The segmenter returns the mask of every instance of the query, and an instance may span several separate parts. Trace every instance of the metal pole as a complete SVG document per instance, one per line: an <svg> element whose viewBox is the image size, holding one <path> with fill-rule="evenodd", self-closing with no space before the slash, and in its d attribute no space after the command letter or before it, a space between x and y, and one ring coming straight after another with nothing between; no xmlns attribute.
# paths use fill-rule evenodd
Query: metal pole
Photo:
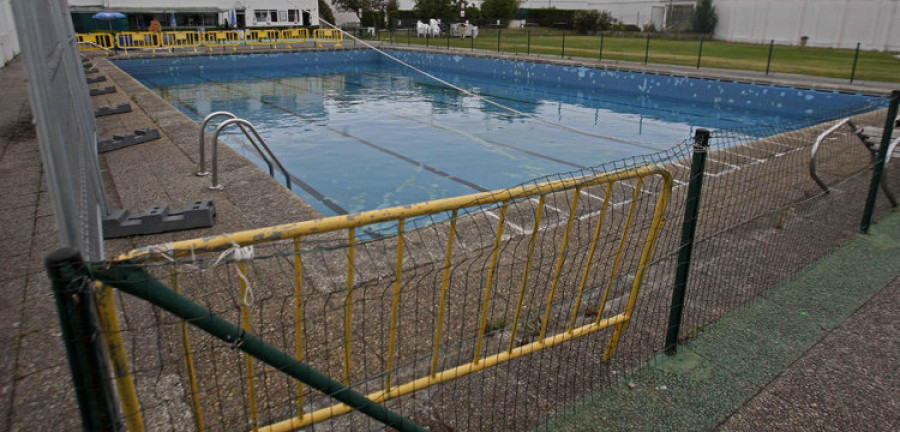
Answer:
<svg viewBox="0 0 900 432"><path fill-rule="evenodd" d="M894 90L891 95L886 121L883 131L881 144L876 155L874 168L860 229L863 234L867 234L870 227L877 195L878 188L882 180L883 170L891 140L900 102L900 90Z"/></svg>
<svg viewBox="0 0 900 432"><path fill-rule="evenodd" d="M423 428L406 418L401 416L348 387L334 380L287 354L267 344L256 336L225 320L206 308L186 298L158 281L137 265L126 263L110 267L105 264L90 267L89 272L92 278L150 303L242 351L279 371L284 373L376 420L401 432L428 432Z"/></svg>
<svg viewBox="0 0 900 432"><path fill-rule="evenodd" d="M531 39L530 30L527 30L527 55L530 55L530 43Z"/></svg>
<svg viewBox="0 0 900 432"><path fill-rule="evenodd" d="M696 69L700 69L702 56L703 47L704 39L701 37L699 46Z"/></svg>
<svg viewBox="0 0 900 432"><path fill-rule="evenodd" d="M410 33L411 29L407 29L407 46L409 47L411 44L411 35Z"/></svg>
<svg viewBox="0 0 900 432"><path fill-rule="evenodd" d="M603 56L604 36L604 35L601 30L600 37L600 47L599 52L598 61L602 61Z"/></svg>
<svg viewBox="0 0 900 432"><path fill-rule="evenodd" d="M860 51L860 45L862 45L858 42L856 47L852 68L850 79L850 83L853 83L855 78L855 74L858 62L858 59Z"/></svg>
<svg viewBox="0 0 900 432"><path fill-rule="evenodd" d="M470 38L470 50L473 51L474 51L474 43L475 37L473 36L471 37Z"/></svg>
<svg viewBox="0 0 900 432"><path fill-rule="evenodd" d="M502 30L498 29L497 46L497 52L499 53L501 50L501 36Z"/></svg>
<svg viewBox="0 0 900 432"><path fill-rule="evenodd" d="M675 282L666 336L666 343L665 350L667 354L675 354L682 320L686 290L690 267L702 191L702 186L710 135L709 131L705 129L698 129L695 134L693 150L694 150L682 228L682 233L675 278Z"/></svg>
<svg viewBox="0 0 900 432"><path fill-rule="evenodd" d="M565 56L565 38L566 34L567 33L563 32L562 37L562 43L561 54L561 58L564 58Z"/></svg>
<svg viewBox="0 0 900 432"><path fill-rule="evenodd" d="M450 33L448 30L447 35L447 42L446 49L449 50L450 48Z"/></svg>
<svg viewBox="0 0 900 432"><path fill-rule="evenodd" d="M648 64L649 53L650 41L650 35L648 34L647 36L645 49L645 53L644 64Z"/></svg>
<svg viewBox="0 0 900 432"><path fill-rule="evenodd" d="M765 75L768 76L770 72L771 61L772 59L774 47L774 39L770 41L770 47L769 47L767 63Z"/></svg>
<svg viewBox="0 0 900 432"><path fill-rule="evenodd" d="M429 33L425 33L426 48L430 46L429 37Z"/></svg>
<svg viewBox="0 0 900 432"><path fill-rule="evenodd" d="M96 314L96 305L81 255L76 249L62 248L45 257L45 266L52 286L75 391L78 403L84 431L117 431L121 429L117 423L117 412L105 357Z"/></svg>

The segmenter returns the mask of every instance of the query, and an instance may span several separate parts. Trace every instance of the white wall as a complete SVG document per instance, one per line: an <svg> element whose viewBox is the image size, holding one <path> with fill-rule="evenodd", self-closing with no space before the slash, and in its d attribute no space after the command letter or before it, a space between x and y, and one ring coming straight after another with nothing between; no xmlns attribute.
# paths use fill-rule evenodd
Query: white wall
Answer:
<svg viewBox="0 0 900 432"><path fill-rule="evenodd" d="M741 42L766 43L774 39L776 43L798 45L802 36L808 36L807 45L836 48L855 48L859 41L862 49L900 51L900 0L714 0L719 19L715 34L716 39Z"/></svg>
<svg viewBox="0 0 900 432"><path fill-rule="evenodd" d="M612 16L624 24L632 24L642 27L652 22L659 28L664 27L665 23L666 12L670 5L694 5L696 0L571 0L526 0L520 7L532 9L553 7L557 9L576 10L586 10L591 9L610 12ZM657 8L657 14L654 21L654 8Z"/></svg>
<svg viewBox="0 0 900 432"><path fill-rule="evenodd" d="M2 67L16 55L20 52L20 49L12 15L10 0L0 0L0 67Z"/></svg>

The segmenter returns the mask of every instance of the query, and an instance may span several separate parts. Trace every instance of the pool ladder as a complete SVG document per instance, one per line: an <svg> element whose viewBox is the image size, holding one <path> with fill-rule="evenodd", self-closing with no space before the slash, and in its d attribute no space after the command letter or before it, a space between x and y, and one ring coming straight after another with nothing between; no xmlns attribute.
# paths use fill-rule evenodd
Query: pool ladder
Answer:
<svg viewBox="0 0 900 432"><path fill-rule="evenodd" d="M244 119L238 118L235 114L225 111L218 111L210 114L203 119L200 129L199 148L199 170L196 175L205 176L211 174L206 170L205 151L206 146L205 141L206 127L214 118L221 117L229 118L222 122L216 127L213 136L211 168L212 182L210 189L221 190L224 186L218 183L218 138L222 131L230 126L236 125L251 144L258 154L268 167L270 176L275 177L274 167L277 166L285 178L285 183L289 190L292 184L290 175L260 135L252 123Z"/></svg>
<svg viewBox="0 0 900 432"><path fill-rule="evenodd" d="M818 136L811 149L810 156L809 172L813 179L826 194L830 191L828 186L818 175L816 169L816 155L821 144L830 136L843 126L848 124L852 131L866 147L866 149L870 152L872 163L875 162L878 148L881 144L881 138L875 133L865 130L869 127L864 128L857 126L849 117L841 120L834 125L823 132ZM900 143L900 137L894 136L889 144L884 162L885 169L893 156L894 152ZM887 184L884 177L882 177L881 188L893 207L897 207L897 199Z"/></svg>

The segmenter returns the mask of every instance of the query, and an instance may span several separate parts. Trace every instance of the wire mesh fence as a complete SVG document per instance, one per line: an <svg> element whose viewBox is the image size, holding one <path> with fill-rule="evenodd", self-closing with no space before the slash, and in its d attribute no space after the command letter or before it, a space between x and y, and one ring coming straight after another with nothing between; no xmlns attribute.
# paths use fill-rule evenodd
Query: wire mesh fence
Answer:
<svg viewBox="0 0 900 432"><path fill-rule="evenodd" d="M855 49L831 49L763 44L735 43L698 37L693 40L677 40L666 34L639 32L599 32L588 34L549 28L532 28L510 29L491 27L479 27L475 37L460 38L460 31L447 30L438 35L422 35L414 28L378 30L371 38L396 45L423 46L434 48L481 50L527 55L543 55L570 58L580 58L689 66L697 68L715 68L738 69L769 73L795 73L847 79L852 83L856 80L897 81L890 70L891 54ZM830 67L820 67L827 62Z"/></svg>
<svg viewBox="0 0 900 432"><path fill-rule="evenodd" d="M120 422L131 425L139 418L147 430L380 430L383 425L333 400L337 393L318 391L242 352L243 336L226 342L190 326L208 315L223 318L275 348L430 430L522 430L548 427L546 422L588 396L645 365L664 349L692 154L690 141L664 152L606 164L593 169L547 177L513 188L411 209L382 211L140 249L128 255L144 272L116 279L98 276L133 264L92 263L93 275L114 287L115 310L100 310L104 336L114 364L128 364L112 375L121 395L133 381L137 404L122 403ZM857 232L873 165L871 152L855 133L860 126L885 124L885 111L837 113L801 124L712 131L680 339L684 340L844 242ZM185 321L157 306L151 289L147 302L123 293L156 279L212 313ZM827 193L809 175L810 151L819 134L849 115L853 121L835 129L817 150L817 168ZM900 176L888 169L887 185L898 185ZM875 217L890 210L887 200L881 199Z"/></svg>

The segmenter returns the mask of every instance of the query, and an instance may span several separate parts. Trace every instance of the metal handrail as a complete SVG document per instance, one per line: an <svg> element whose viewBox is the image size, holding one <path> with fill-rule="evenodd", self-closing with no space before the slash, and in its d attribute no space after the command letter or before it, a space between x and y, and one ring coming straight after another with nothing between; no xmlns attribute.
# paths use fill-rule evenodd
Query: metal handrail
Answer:
<svg viewBox="0 0 900 432"><path fill-rule="evenodd" d="M210 174L206 169L205 162L205 137L206 127L211 120L220 116L225 116L231 119L238 118L235 114L225 111L219 111L208 114L202 121L200 126L199 149L199 171L195 174L198 176L206 176ZM244 130L245 135L248 133Z"/></svg>
<svg viewBox="0 0 900 432"><path fill-rule="evenodd" d="M820 134L817 138L812 147L810 153L810 158L809 171L811 176L824 192L829 193L829 188L817 174L816 169L816 159L815 161L816 154L821 143L830 135L838 129L847 124L852 120L848 117L848 118L843 119L836 124Z"/></svg>
<svg viewBox="0 0 900 432"><path fill-rule="evenodd" d="M245 133L261 158L267 163L270 175L274 177L274 170L272 164L273 161L285 177L286 186L290 189L291 183L291 179L289 173L280 162L253 125L253 124L246 120L238 118L232 118L221 123L215 130L213 137L212 168L212 184L209 189L219 190L225 187L218 183L218 137L223 130L230 125L237 124ZM245 127L251 131L256 140L250 137L246 131ZM260 144L265 151L263 153Z"/></svg>
<svg viewBox="0 0 900 432"><path fill-rule="evenodd" d="M84 44L93 46L103 50L108 54L109 54L110 49L91 41L77 41L77 44Z"/></svg>

